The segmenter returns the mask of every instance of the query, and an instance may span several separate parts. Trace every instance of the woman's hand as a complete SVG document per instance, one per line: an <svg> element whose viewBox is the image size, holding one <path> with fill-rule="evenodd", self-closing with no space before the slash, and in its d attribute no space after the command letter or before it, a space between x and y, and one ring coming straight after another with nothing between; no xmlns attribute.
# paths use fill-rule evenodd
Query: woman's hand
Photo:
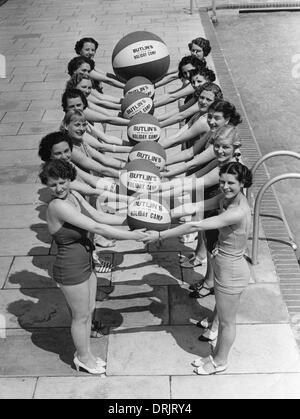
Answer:
<svg viewBox="0 0 300 419"><path fill-rule="evenodd" d="M168 168L163 168L165 169L161 172L161 176L164 178L169 179L169 178L174 176L173 171L174 173L174 169L172 170Z"/></svg>
<svg viewBox="0 0 300 419"><path fill-rule="evenodd" d="M111 151L110 148L110 146L104 142L103 141L99 141L98 151L103 152Z"/></svg>
<svg viewBox="0 0 300 419"><path fill-rule="evenodd" d="M133 231L132 232L132 240L142 241L144 242L148 236L146 229L138 229Z"/></svg>
<svg viewBox="0 0 300 419"><path fill-rule="evenodd" d="M146 232L147 237L142 241L146 244L155 242L159 240L159 237L160 235L158 231L152 231L150 230Z"/></svg>

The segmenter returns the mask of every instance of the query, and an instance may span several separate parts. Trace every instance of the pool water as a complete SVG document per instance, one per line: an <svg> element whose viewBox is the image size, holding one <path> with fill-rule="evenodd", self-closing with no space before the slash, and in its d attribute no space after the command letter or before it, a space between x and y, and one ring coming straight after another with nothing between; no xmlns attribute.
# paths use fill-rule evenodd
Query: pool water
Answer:
<svg viewBox="0 0 300 419"><path fill-rule="evenodd" d="M215 28L219 42L225 56L255 135L259 144L262 154L277 150L291 150L300 153L300 12L283 12L239 14L222 14L221 10L218 16L219 23ZM289 224L295 235L298 246L300 248L300 180L285 180L277 183L275 187ZM300 172L300 161L291 157L276 157L266 162L271 177L288 172Z"/></svg>

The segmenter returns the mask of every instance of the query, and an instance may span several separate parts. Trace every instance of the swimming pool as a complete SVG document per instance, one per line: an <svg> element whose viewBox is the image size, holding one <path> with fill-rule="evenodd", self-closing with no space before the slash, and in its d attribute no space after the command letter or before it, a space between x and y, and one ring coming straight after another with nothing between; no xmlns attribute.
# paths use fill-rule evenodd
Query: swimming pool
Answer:
<svg viewBox="0 0 300 419"><path fill-rule="evenodd" d="M231 13L219 11L218 16L219 23L215 27L218 39L240 95L251 125L263 155L271 151L284 149L300 152L300 12L284 12L239 14L235 11ZM298 248L300 247L300 182L296 180L287 180L277 183L275 187L289 224L296 237ZM300 173L300 161L289 157L279 157L267 161L268 170L272 177L281 173L294 172Z"/></svg>

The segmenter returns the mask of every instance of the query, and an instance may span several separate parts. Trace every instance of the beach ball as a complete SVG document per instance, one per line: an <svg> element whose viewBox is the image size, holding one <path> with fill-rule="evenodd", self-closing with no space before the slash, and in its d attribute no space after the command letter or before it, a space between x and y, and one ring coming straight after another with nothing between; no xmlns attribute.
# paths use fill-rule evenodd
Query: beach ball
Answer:
<svg viewBox="0 0 300 419"><path fill-rule="evenodd" d="M146 141L159 141L161 133L160 123L153 115L145 113L141 113L134 116L130 121L127 127L127 135L129 140L132 145L136 145L138 143Z"/></svg>
<svg viewBox="0 0 300 419"><path fill-rule="evenodd" d="M160 37L150 32L144 31L137 31L128 34L121 39L114 48L112 55L112 65L115 73L121 80L126 81L136 76L142 76L147 78L153 83L163 78L169 68L170 62L170 58L167 46Z"/></svg>
<svg viewBox="0 0 300 419"><path fill-rule="evenodd" d="M151 161L147 161L142 159L138 159L127 163L125 167L120 176L120 182L122 187L125 188L128 195L137 194L141 194L154 193L158 191L161 182L159 170Z"/></svg>
<svg viewBox="0 0 300 419"><path fill-rule="evenodd" d="M143 228L147 228L149 230L162 231L167 229L170 227L171 221L170 213L169 209L164 201L155 196L142 196L144 195L138 197L132 202L128 205L127 220L128 225L131 230Z"/></svg>
<svg viewBox="0 0 300 419"><path fill-rule="evenodd" d="M160 171L164 168L166 161L166 152L162 146L156 142L150 141L143 141L134 146L129 155L127 160L132 161L139 159L143 159L152 162Z"/></svg>
<svg viewBox="0 0 300 419"><path fill-rule="evenodd" d="M155 89L153 84L150 80L146 78L141 76L131 78L125 85L124 88L124 96L128 93L132 93L139 92L144 94L152 98L153 99L155 91Z"/></svg>
<svg viewBox="0 0 300 419"><path fill-rule="evenodd" d="M139 92L129 93L123 98L121 105L121 111L124 118L129 119L133 118L136 115L140 113L145 114L150 113L151 115L154 111L154 107L152 99L148 96L144 94Z"/></svg>

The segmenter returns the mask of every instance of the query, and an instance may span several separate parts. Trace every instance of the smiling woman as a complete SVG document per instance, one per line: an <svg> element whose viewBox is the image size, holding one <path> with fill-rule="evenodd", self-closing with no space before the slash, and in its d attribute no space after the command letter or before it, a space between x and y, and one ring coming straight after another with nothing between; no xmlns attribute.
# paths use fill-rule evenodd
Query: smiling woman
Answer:
<svg viewBox="0 0 300 419"><path fill-rule="evenodd" d="M94 310L97 284L97 280L93 268L92 252L94 248L93 244L88 237L88 233L95 233L122 240L140 240L146 237L145 233L137 230L133 232L119 229L110 225L120 225L124 223L124 218L115 215L100 213L88 204L80 194L70 190L70 182L76 178L76 170L70 162L59 159L47 161L43 166L39 175L41 182L51 190L53 198L47 208L47 220L49 232L55 241L58 250L53 267L53 279L57 282L65 297L72 316L71 332L76 350L74 357L74 363L77 370L82 369L92 374L105 374L105 364L103 360L94 356L91 351L90 336L92 314Z"/></svg>

